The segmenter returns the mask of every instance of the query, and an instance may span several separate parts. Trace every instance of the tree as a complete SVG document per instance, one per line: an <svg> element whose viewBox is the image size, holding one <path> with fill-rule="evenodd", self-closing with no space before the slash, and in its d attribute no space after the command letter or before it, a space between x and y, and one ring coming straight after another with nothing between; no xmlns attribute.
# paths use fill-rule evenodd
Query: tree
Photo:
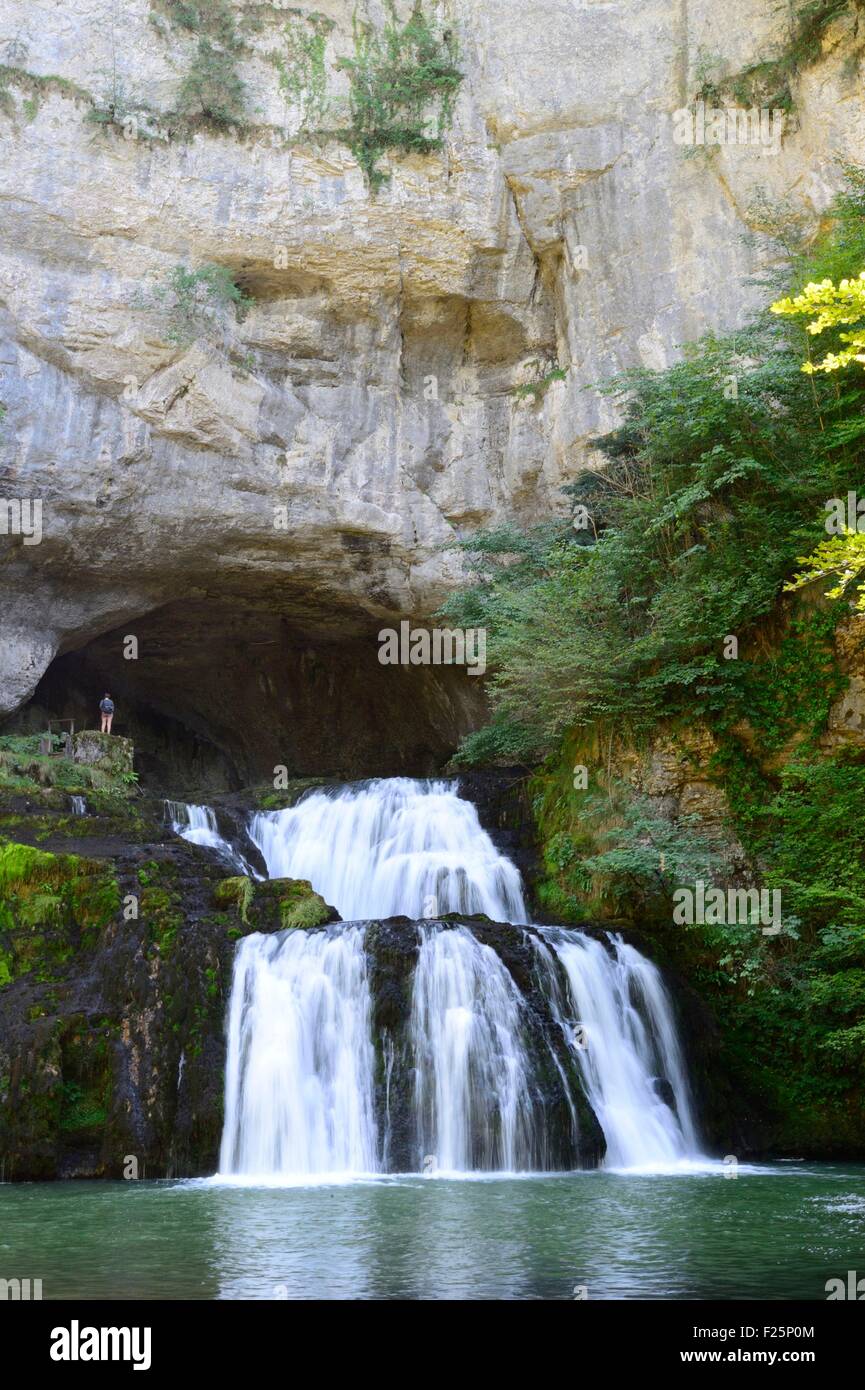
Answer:
<svg viewBox="0 0 865 1390"><path fill-rule="evenodd" d="M787 316L812 316L806 327L808 333L816 336L829 329L860 324L865 317L865 270L856 279L843 279L836 285L830 278L807 284L799 294L779 300L770 306L772 313ZM806 361L801 368L806 373L837 371L855 361L865 365L865 326L856 331L838 333L838 342L845 345L836 352L829 351L820 362Z"/></svg>

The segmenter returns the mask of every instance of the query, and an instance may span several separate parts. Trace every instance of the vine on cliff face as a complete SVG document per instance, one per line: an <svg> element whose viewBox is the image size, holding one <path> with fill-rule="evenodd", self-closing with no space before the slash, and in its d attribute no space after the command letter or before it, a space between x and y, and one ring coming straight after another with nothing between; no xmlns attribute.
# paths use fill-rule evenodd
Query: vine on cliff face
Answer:
<svg viewBox="0 0 865 1390"><path fill-rule="evenodd" d="M789 38L776 58L755 63L728 77L714 77L713 71L721 61L705 54L698 65L698 95L707 102L723 103L730 98L740 105L765 107L791 111L794 105L791 84L802 71L820 58L824 38L831 24L843 14L863 9L863 0L808 0L796 9L792 16Z"/></svg>
<svg viewBox="0 0 865 1390"><path fill-rule="evenodd" d="M300 129L306 131L322 125L330 108L325 57L328 37L335 26L333 21L315 12L305 19L294 18L285 30L286 53L274 55L273 60L279 74L279 84L288 101L300 108L301 116Z"/></svg>
<svg viewBox="0 0 865 1390"><path fill-rule="evenodd" d="M335 68L347 75L349 86L346 122L330 129L323 123L331 108L325 69L325 48L333 23L317 13L294 21L286 29L287 54L275 57L283 90L301 109L301 130L345 143L361 165L373 192L390 177L378 166L382 155L392 151L426 154L442 149L444 133L451 121L454 100L463 76L457 66L458 48L454 30L438 25L427 16L418 0L405 24L398 19L393 0L386 0L387 17L381 30L355 19L353 27L353 55L336 60Z"/></svg>
<svg viewBox="0 0 865 1390"><path fill-rule="evenodd" d="M190 67L181 85L178 100L178 115L190 119L202 119L218 128L228 129L244 125L246 110L246 88L237 71L237 61L244 48L230 0L157 0L158 6L172 23L197 39L197 48Z"/></svg>
<svg viewBox="0 0 865 1390"><path fill-rule="evenodd" d="M452 118L453 101L463 76L457 68L457 42L452 30L438 30L426 17L418 1L406 25L400 25L392 0L388 0L389 17L381 33L355 23L354 35L354 57L342 59L338 66L349 75L351 123L349 131L337 132L357 158L374 190L388 178L377 168L381 154L394 149L407 153L428 153L441 149L444 132Z"/></svg>

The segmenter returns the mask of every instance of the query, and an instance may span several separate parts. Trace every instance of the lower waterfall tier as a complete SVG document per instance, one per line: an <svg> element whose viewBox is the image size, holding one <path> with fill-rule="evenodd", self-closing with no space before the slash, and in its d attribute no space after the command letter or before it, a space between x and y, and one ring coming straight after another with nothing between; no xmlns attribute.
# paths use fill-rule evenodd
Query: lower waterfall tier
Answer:
<svg viewBox="0 0 865 1390"><path fill-rule="evenodd" d="M379 1172L460 1173L542 1171L595 1167L603 1160L621 1167L667 1166L699 1156L688 1088L668 997L657 971L643 956L617 938L475 920L418 923L400 918L245 938L238 950L229 1016L225 1125L220 1162L220 1175L254 1179L304 1178Z"/></svg>

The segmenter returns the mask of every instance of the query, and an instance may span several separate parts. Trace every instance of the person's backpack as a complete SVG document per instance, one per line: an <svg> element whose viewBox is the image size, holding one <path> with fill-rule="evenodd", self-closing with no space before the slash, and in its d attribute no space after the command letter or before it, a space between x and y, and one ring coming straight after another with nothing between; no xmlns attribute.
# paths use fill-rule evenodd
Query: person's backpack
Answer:
<svg viewBox="0 0 865 1390"><path fill-rule="evenodd" d="M100 703L100 711L104 714L110 714L114 712L115 707L113 701L109 699L103 699Z"/></svg>

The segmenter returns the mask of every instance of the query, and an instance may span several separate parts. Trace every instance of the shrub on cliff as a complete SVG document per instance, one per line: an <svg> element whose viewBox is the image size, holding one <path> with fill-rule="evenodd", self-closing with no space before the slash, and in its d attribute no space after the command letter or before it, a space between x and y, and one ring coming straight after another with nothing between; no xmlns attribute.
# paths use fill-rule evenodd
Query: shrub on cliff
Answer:
<svg viewBox="0 0 865 1390"><path fill-rule="evenodd" d="M182 82L178 98L178 112L182 117L202 119L220 128L230 129L242 125L245 119L246 89L237 72L236 64L243 46L231 0L157 0L158 7L179 30L196 37L197 46L190 66Z"/></svg>
<svg viewBox="0 0 865 1390"><path fill-rule="evenodd" d="M452 118L453 103L463 76L457 65L458 49L455 32L432 21L417 0L406 22L399 20L393 0L385 0L385 20L380 27L353 18L353 54L339 59L335 66L348 77L348 110L333 128L326 123L337 102L329 95L324 51L334 23L321 14L293 19L287 27L285 52L273 55L283 92L300 113L300 131L340 141L349 147L362 168L373 192L390 177L380 168L381 157L389 151L425 154L441 149L444 133Z"/></svg>
<svg viewBox="0 0 865 1390"><path fill-rule="evenodd" d="M464 547L476 556L476 583L446 606L450 619L487 628L494 720L466 742L462 757L548 758L533 784L543 860L536 896L559 920L577 920L590 909L629 913L654 933L657 948L698 986L719 1020L727 1070L744 1094L758 1098L778 1148L848 1152L862 1144L861 1087L865 1062L865 877L861 825L865 754L857 745L828 757L820 748L830 709L844 687L833 641L837 622L855 606L863 572L858 535L851 532L826 543L827 502L861 485L865 426L865 376L841 313L825 323L831 372L802 372L810 339L800 316L765 312L741 333L705 339L665 372L633 370L608 387L621 403L622 424L599 442L607 469L581 475L570 489L576 526L553 523L529 535L508 531L471 538ZM781 896L782 932L769 937L745 924L673 926L669 891L681 865L693 877L693 826L684 818L664 824L627 790L617 799L603 750L664 730L667 737L696 722L710 730L713 760L698 772L724 791L730 815L722 833L735 836L752 884ZM865 265L865 172L851 170L828 234L805 253L793 256L787 275L790 304L811 307L807 284L857 278ZM607 789L600 815L573 788L574 757L594 764L593 786ZM814 605L778 606L783 591L819 581ZM725 659L730 636L737 638L736 659Z"/></svg>
<svg viewBox="0 0 865 1390"><path fill-rule="evenodd" d="M553 523L529 536L507 531L475 536L462 543L475 562L475 584L446 605L444 612L457 623L487 628L493 724L467 740L463 756L537 758L553 750L566 728L602 722L642 732L674 714L714 718L741 708L748 661L727 659L726 638L734 634L741 643L772 610L802 557L821 540L827 498L845 495L861 476L865 413L865 376L857 364L828 377L801 373L806 333L800 324L763 312L747 330L721 338L710 336L685 352L684 360L661 372L637 368L603 389L620 402L622 425L596 442L608 461L604 472L584 472L568 489L575 508L573 525ZM855 177L837 206L837 225L814 252L795 260L789 274L794 287L830 265L836 273L865 266L865 180Z"/></svg>

